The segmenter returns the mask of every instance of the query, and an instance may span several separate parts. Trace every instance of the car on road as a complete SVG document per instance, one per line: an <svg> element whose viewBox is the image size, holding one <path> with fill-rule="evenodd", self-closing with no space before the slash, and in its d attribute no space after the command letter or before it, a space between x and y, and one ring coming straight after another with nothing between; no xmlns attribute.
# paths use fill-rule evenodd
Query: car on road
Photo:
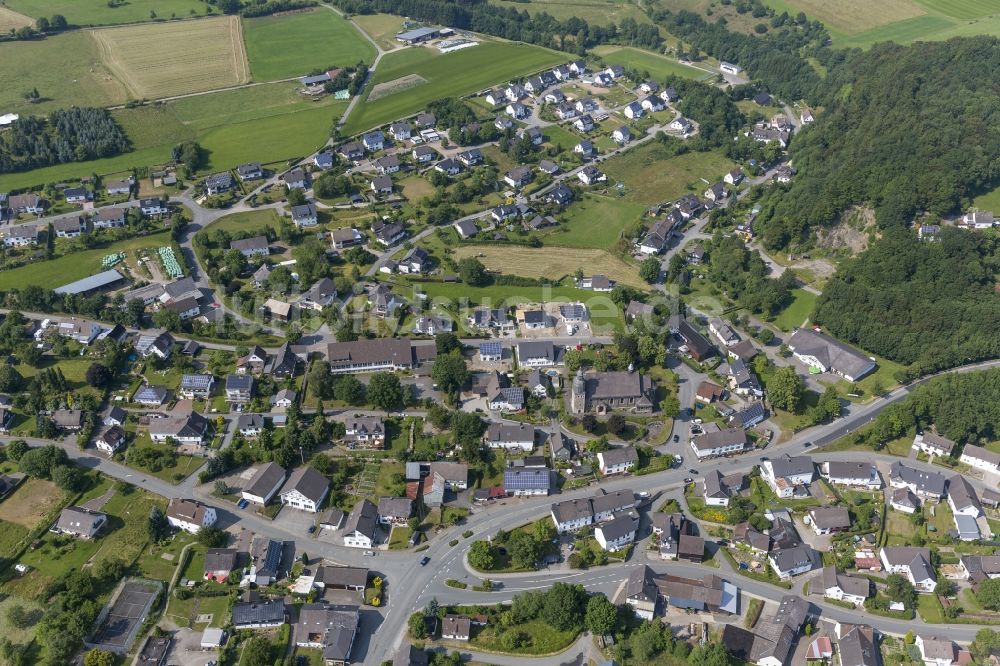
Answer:
<svg viewBox="0 0 1000 666"><path fill-rule="evenodd" d="M244 499L240 499L237 505L239 509L245 509L249 504L248 500Z"/></svg>
<svg viewBox="0 0 1000 666"><path fill-rule="evenodd" d="M679 435L674 434L676 435L673 436L673 442L677 443L678 441L679 443Z"/></svg>
<svg viewBox="0 0 1000 666"><path fill-rule="evenodd" d="M689 472L690 473L696 475L699 473L697 469L692 468L688 470Z"/></svg>
<svg viewBox="0 0 1000 666"><path fill-rule="evenodd" d="M423 566L427 566L425 565L429 563L431 557L425 556L420 560L420 565Z"/></svg>
<svg viewBox="0 0 1000 666"><path fill-rule="evenodd" d="M687 484L693 483L693 479L691 477L687 477L683 479L684 483Z"/></svg>
<svg viewBox="0 0 1000 666"><path fill-rule="evenodd" d="M758 459L762 462L767 461L769 460L768 456L762 456Z"/></svg>
<svg viewBox="0 0 1000 666"><path fill-rule="evenodd" d="M809 447L813 444L811 442L807 441L803 443L803 447Z"/></svg>
<svg viewBox="0 0 1000 666"><path fill-rule="evenodd" d="M308 533L311 534L315 532L316 530L316 526L314 525L310 525L307 530Z"/></svg>

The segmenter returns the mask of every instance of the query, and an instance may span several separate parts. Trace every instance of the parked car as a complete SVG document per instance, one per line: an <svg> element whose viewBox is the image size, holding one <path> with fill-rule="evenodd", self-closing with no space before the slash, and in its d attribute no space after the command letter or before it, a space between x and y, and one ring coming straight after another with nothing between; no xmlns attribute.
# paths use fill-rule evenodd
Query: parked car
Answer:
<svg viewBox="0 0 1000 666"><path fill-rule="evenodd" d="M426 566L426 564L430 562L430 557L426 556L424 556L420 561L420 565L422 566Z"/></svg>

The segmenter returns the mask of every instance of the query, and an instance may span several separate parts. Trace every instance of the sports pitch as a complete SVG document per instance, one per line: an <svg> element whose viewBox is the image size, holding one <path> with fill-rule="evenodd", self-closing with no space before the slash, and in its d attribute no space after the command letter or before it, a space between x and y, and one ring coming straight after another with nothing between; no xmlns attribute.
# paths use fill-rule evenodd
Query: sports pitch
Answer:
<svg viewBox="0 0 1000 666"><path fill-rule="evenodd" d="M88 645L97 648L115 652L120 654L128 651L135 639L137 631L142 624L159 591L161 583L138 581L128 581L121 584L117 596L113 596L103 617L99 621L91 640Z"/></svg>
<svg viewBox="0 0 1000 666"><path fill-rule="evenodd" d="M239 17L230 16L157 24L145 24L94 30L92 34L99 44L102 59L135 98L160 98L241 85L249 80L249 66L244 48Z"/></svg>

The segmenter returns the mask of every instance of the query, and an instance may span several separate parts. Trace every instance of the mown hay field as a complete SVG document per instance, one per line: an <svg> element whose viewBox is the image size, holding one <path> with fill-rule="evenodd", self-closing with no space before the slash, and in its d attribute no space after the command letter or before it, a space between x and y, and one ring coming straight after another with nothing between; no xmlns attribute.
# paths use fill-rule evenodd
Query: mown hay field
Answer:
<svg viewBox="0 0 1000 666"><path fill-rule="evenodd" d="M249 69L238 16L228 16L176 22L136 25L95 30L91 33L100 46L103 60L135 98L154 99L235 86L249 81Z"/></svg>
<svg viewBox="0 0 1000 666"><path fill-rule="evenodd" d="M579 269L588 274L603 274L621 283L641 288L647 286L640 277L636 266L603 250L553 247L531 248L520 246L474 245L463 245L455 249L455 260L467 257L477 257L489 271L531 278L544 278L556 280L575 273Z"/></svg>
<svg viewBox="0 0 1000 666"><path fill-rule="evenodd" d="M34 20L30 17L14 11L4 6L0 6L0 32L7 33L12 30L22 27L34 25Z"/></svg>

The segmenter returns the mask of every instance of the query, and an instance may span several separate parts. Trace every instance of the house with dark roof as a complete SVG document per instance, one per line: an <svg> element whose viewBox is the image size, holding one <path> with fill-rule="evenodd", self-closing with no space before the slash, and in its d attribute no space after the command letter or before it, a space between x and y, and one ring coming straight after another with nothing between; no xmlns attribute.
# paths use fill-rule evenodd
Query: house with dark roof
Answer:
<svg viewBox="0 0 1000 666"><path fill-rule="evenodd" d="M270 599L262 600L258 598L256 592L246 594L249 600L237 602L233 605L231 621L234 629L269 629L276 628L287 622L287 611L283 599Z"/></svg>
<svg viewBox="0 0 1000 666"><path fill-rule="evenodd" d="M928 548L922 547L898 546L884 546L878 556L886 572L903 574L919 592L929 592L933 590L937 581L931 562L930 552Z"/></svg>
<svg viewBox="0 0 1000 666"><path fill-rule="evenodd" d="M378 519L378 511L376 506L366 499L362 499L360 502L356 503L349 514L343 530L344 546L369 549L373 546L377 533Z"/></svg>
<svg viewBox="0 0 1000 666"><path fill-rule="evenodd" d="M268 462L259 466L249 480L247 484L241 491L241 497L249 502L260 505L266 505L275 495L282 486L286 477L286 469L273 462Z"/></svg>
<svg viewBox="0 0 1000 666"><path fill-rule="evenodd" d="M634 469L638 462L638 454L634 447L627 446L609 449L597 454L598 464L599 470L602 476L628 473Z"/></svg>
<svg viewBox="0 0 1000 666"><path fill-rule="evenodd" d="M834 338L807 328L802 328L795 331L787 341L788 347L797 359L809 366L823 372L833 372L852 382L856 381L875 370L876 363L856 349Z"/></svg>
<svg viewBox="0 0 1000 666"><path fill-rule="evenodd" d="M607 522L599 524L594 531L594 538L604 551L618 551L633 543L638 532L639 522L635 514L626 513L619 515Z"/></svg>
<svg viewBox="0 0 1000 666"><path fill-rule="evenodd" d="M677 324L677 334L685 344L680 350L686 352L696 361L701 362L714 355L716 351L714 346L684 318L680 318Z"/></svg>
<svg viewBox="0 0 1000 666"><path fill-rule="evenodd" d="M294 634L296 646L321 650L323 663L328 666L347 666L350 662L351 651L359 627L360 617L358 608L354 606L337 606L325 604L313 603L305 604L300 608Z"/></svg>
<svg viewBox="0 0 1000 666"><path fill-rule="evenodd" d="M227 582L230 575L236 567L237 553L237 549L227 548L213 548L206 551L204 559L204 564L203 579L223 583Z"/></svg>
<svg viewBox="0 0 1000 666"><path fill-rule="evenodd" d="M107 522L107 514L77 506L71 506L62 510L53 529L58 532L80 538L89 539L93 538Z"/></svg>
<svg viewBox="0 0 1000 666"><path fill-rule="evenodd" d="M282 504L297 509L313 513L317 513L329 491L330 483L328 479L312 467L302 466L292 472L280 491L279 496Z"/></svg>
<svg viewBox="0 0 1000 666"><path fill-rule="evenodd" d="M581 367L572 383L571 396L571 410L575 415L590 412L605 414L614 411L624 411L643 414L651 413L654 407L653 400L656 389L655 384L643 375L637 372L619 371L596 372L585 375Z"/></svg>
<svg viewBox="0 0 1000 666"><path fill-rule="evenodd" d="M835 566L825 566L822 573L824 592L824 596L835 599L852 603L859 607L870 596L872 583L868 578L840 573Z"/></svg>

